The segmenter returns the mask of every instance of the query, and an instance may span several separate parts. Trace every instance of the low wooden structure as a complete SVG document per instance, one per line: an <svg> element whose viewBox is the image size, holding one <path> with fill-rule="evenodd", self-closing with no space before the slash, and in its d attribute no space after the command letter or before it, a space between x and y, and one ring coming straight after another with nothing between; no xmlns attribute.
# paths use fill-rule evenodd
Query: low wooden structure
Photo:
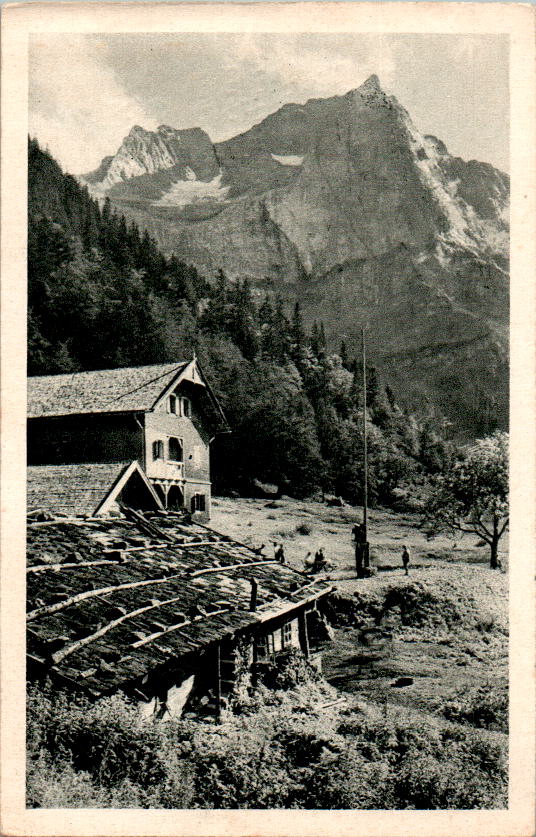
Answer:
<svg viewBox="0 0 536 837"><path fill-rule="evenodd" d="M307 616L332 589L326 581L312 579L194 521L183 513L158 509L143 512L123 507L123 517L56 517L40 513L28 521L27 591L28 676L33 679L47 676L59 684L98 697L120 690L138 700L144 713L179 716L185 704L196 696L218 715L236 681L239 667L253 667L261 660L273 659L290 648L299 648L309 656Z"/></svg>

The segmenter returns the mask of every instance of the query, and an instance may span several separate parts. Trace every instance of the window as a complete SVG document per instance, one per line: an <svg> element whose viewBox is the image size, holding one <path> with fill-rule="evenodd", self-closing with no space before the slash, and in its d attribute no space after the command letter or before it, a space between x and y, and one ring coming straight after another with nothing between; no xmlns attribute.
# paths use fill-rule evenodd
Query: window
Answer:
<svg viewBox="0 0 536 837"><path fill-rule="evenodd" d="M155 440L152 444L152 456L153 460L164 459L164 442L161 440Z"/></svg>
<svg viewBox="0 0 536 837"><path fill-rule="evenodd" d="M191 404L190 399L182 397L181 400L181 404L182 416L189 418L191 417Z"/></svg>
<svg viewBox="0 0 536 837"><path fill-rule="evenodd" d="M198 511L203 512L206 510L206 500L205 495L199 494L194 494L191 499L191 511L194 512Z"/></svg>
<svg viewBox="0 0 536 837"><path fill-rule="evenodd" d="M168 444L168 460L176 462L183 462L183 452L181 440L175 437L169 437Z"/></svg>
<svg viewBox="0 0 536 837"><path fill-rule="evenodd" d="M275 654L274 639L273 634L268 634L258 638L256 645L257 649L257 655L259 659L265 658Z"/></svg>
<svg viewBox="0 0 536 837"><path fill-rule="evenodd" d="M292 645L292 626L290 622L284 624L281 630L281 637L282 647L288 647Z"/></svg>
<svg viewBox="0 0 536 837"><path fill-rule="evenodd" d="M177 399L176 395L173 394L169 396L168 403L168 412L172 414L177 414Z"/></svg>

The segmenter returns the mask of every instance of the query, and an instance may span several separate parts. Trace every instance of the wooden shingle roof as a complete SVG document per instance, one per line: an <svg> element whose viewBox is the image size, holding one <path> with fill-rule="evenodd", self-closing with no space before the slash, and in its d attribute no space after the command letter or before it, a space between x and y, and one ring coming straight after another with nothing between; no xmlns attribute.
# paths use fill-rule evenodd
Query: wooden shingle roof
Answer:
<svg viewBox="0 0 536 837"><path fill-rule="evenodd" d="M146 674L230 636L297 608L328 593L333 588L325 581L312 579L297 571L266 558L247 547L188 520L181 513L159 512L145 514L131 513L132 519L95 519L29 523L28 532L28 648L31 662L97 696L140 681ZM252 580L257 583L257 608L250 611Z"/></svg>
<svg viewBox="0 0 536 837"><path fill-rule="evenodd" d="M64 515L68 517L99 514L107 500L112 497L115 488L122 488L123 478L130 478L135 470L138 478L145 484L148 495L153 495L147 499L153 508L161 506L160 501L136 462L116 462L114 463L99 463L31 466L27 467L27 508L29 512L42 511L55 515Z"/></svg>
<svg viewBox="0 0 536 837"><path fill-rule="evenodd" d="M188 365L189 361L184 362L83 372L66 374L29 377L28 382L28 418L88 413L144 411L151 409L162 393Z"/></svg>

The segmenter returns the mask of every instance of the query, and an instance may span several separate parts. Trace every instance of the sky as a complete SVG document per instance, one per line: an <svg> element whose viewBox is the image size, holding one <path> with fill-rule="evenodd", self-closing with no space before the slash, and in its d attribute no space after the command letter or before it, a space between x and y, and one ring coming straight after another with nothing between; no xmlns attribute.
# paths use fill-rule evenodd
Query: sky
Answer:
<svg viewBox="0 0 536 837"><path fill-rule="evenodd" d="M30 40L29 131L71 174L80 174L96 168L104 156L114 154L134 123L152 131L163 123L175 128L202 127L215 143L241 133L286 103L343 94L359 86L372 72L378 75L384 91L394 94L410 114L418 130L441 138L452 155L489 162L505 172L509 170L508 38L502 35L332 34L294 33L289 35L264 33L242 34L209 33L73 35L35 35Z"/></svg>

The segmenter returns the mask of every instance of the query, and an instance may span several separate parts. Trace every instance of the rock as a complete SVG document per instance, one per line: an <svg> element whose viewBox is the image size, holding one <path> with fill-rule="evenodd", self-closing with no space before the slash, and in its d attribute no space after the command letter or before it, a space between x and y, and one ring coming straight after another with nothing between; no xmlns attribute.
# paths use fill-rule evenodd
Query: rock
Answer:
<svg viewBox="0 0 536 837"><path fill-rule="evenodd" d="M256 496L261 497L277 497L279 494L279 487L276 485L262 482L256 479L253 480L253 485Z"/></svg>
<svg viewBox="0 0 536 837"><path fill-rule="evenodd" d="M325 501L328 506L335 507L341 507L345 504L341 497L336 496L326 495L325 497Z"/></svg>
<svg viewBox="0 0 536 837"><path fill-rule="evenodd" d="M398 688L405 687L413 684L414 682L413 677L400 677L392 683L391 682L391 687Z"/></svg>
<svg viewBox="0 0 536 837"><path fill-rule="evenodd" d="M154 133L135 126L117 153L84 179L96 193L109 195L114 208L154 236L164 251L192 264L210 278L221 267L231 279L247 275L262 288L267 279L280 283L290 305L300 298L306 322L323 319L333 344L343 332L349 352L359 351L360 324L367 323L370 356L381 358L381 372L411 403L432 402L458 428L481 433L483 416L493 407L493 418L505 427L508 417L508 235L509 177L488 164L453 157L439 138L419 133L405 108L373 77L345 95L286 105L240 135L215 145L201 129L177 130L163 125Z"/></svg>

